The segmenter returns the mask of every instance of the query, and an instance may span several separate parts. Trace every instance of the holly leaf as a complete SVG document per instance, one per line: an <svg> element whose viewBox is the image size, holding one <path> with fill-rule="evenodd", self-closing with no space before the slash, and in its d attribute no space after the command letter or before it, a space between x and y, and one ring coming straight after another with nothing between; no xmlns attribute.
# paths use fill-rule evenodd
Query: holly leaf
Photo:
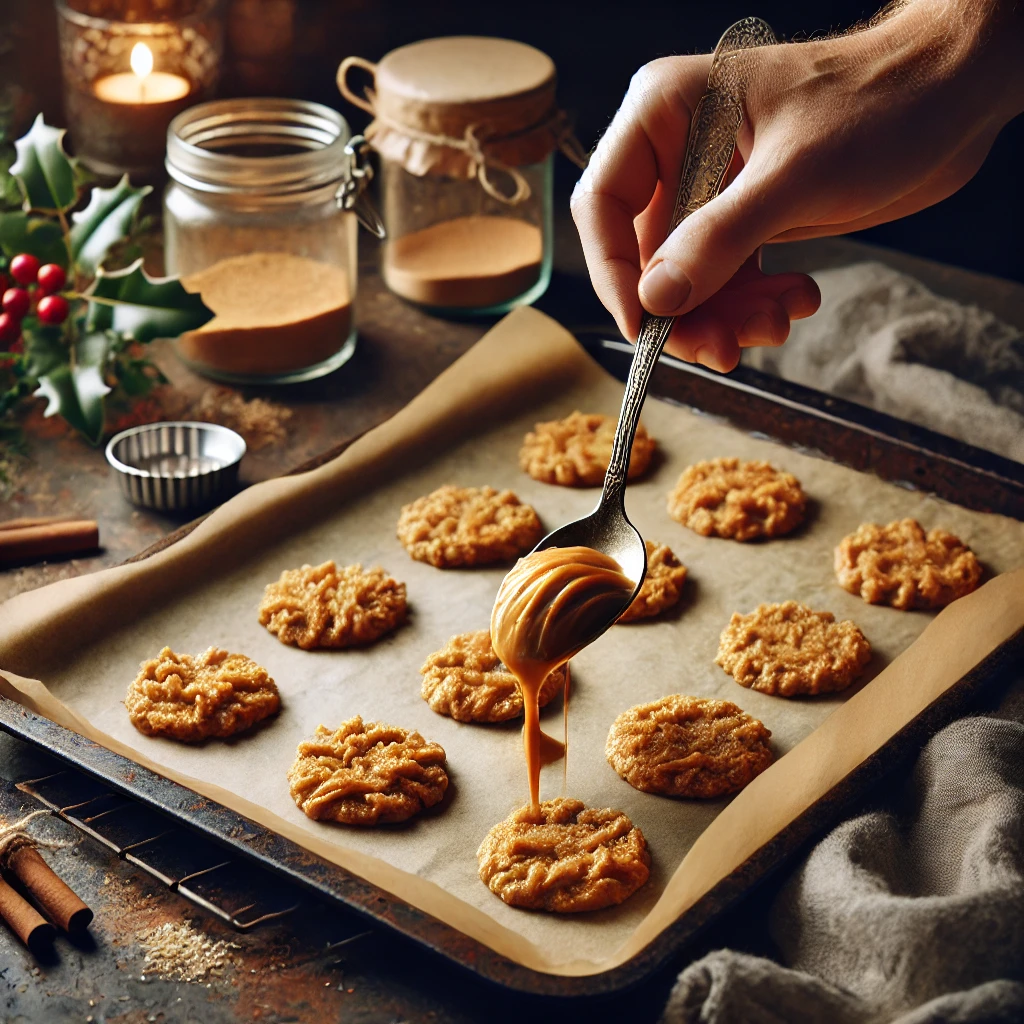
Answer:
<svg viewBox="0 0 1024 1024"><path fill-rule="evenodd" d="M34 317L27 317L22 324L26 371L33 377L39 378L51 372L57 367L68 362L68 350L63 340L63 333L61 327L43 325Z"/></svg>
<svg viewBox="0 0 1024 1024"><path fill-rule="evenodd" d="M39 378L38 396L47 398L48 403L43 415L47 417L58 414L94 444L98 444L102 437L105 423L104 398L112 389L105 383L104 374L111 341L104 332L84 335L74 347L74 363L63 363Z"/></svg>
<svg viewBox="0 0 1024 1024"><path fill-rule="evenodd" d="M112 247L128 237L133 219L144 197L152 191L150 185L139 188L132 187L126 174L113 188L93 188L88 206L83 210L72 215L73 226L70 232L71 254L77 265L90 276L94 275Z"/></svg>
<svg viewBox="0 0 1024 1024"><path fill-rule="evenodd" d="M203 302L199 294L187 292L176 277L158 279L150 278L142 269L143 260L139 259L123 271L107 273L101 270L86 297L89 301L87 329L91 331L111 330L140 342L148 342L157 337L173 338L184 332L198 328L210 320L214 315Z"/></svg>
<svg viewBox="0 0 1024 1024"><path fill-rule="evenodd" d="M64 151L62 141L65 131L45 124L42 114L38 114L29 132L15 143L18 158L9 171L19 182L24 198L23 209L66 210L75 205L77 197L73 164Z"/></svg>
<svg viewBox="0 0 1024 1024"><path fill-rule="evenodd" d="M56 263L66 268L68 263L68 255L60 226L56 222L38 217L31 217L20 211L0 213L0 249L9 260L20 253L29 253L39 258L42 263Z"/></svg>

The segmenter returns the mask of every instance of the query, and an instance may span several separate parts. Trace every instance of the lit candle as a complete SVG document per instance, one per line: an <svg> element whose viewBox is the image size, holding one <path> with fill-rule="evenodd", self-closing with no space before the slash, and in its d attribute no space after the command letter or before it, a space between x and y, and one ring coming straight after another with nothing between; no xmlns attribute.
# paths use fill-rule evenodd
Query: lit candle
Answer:
<svg viewBox="0 0 1024 1024"><path fill-rule="evenodd" d="M130 58L131 72L117 73L100 78L92 85L96 97L106 102L122 104L156 104L177 101L187 96L191 89L189 81L180 75L164 72L153 72L153 54L145 43L139 42L133 47Z"/></svg>

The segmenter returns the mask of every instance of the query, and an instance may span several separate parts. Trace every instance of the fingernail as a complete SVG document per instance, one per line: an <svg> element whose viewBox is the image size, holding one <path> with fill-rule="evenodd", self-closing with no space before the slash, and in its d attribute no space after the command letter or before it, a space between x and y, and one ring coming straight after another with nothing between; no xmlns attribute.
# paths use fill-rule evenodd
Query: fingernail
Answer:
<svg viewBox="0 0 1024 1024"><path fill-rule="evenodd" d="M672 261L663 259L647 270L640 283L640 291L643 304L649 311L658 315L671 315L686 301L691 289L690 282L680 267Z"/></svg>
<svg viewBox="0 0 1024 1024"><path fill-rule="evenodd" d="M799 288L793 288L783 293L778 300L785 310L790 319L806 317L813 311L808 309L808 300L806 292Z"/></svg>
<svg viewBox="0 0 1024 1024"><path fill-rule="evenodd" d="M706 345L700 347L695 351L694 356L695 361L708 368L720 372L725 372L725 369L715 347Z"/></svg>
<svg viewBox="0 0 1024 1024"><path fill-rule="evenodd" d="M755 344L766 345L774 345L774 338L771 320L764 312L758 312L751 316L744 325L741 332L745 341Z"/></svg>

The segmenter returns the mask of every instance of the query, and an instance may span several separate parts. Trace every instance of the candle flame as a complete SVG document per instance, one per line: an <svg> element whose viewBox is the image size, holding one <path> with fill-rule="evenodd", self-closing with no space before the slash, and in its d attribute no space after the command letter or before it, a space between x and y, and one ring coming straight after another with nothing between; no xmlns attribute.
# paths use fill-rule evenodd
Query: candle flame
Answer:
<svg viewBox="0 0 1024 1024"><path fill-rule="evenodd" d="M145 43L140 42L135 44L131 52L130 59L130 66L135 75L141 80L145 79L151 72L153 68L153 56L151 51Z"/></svg>

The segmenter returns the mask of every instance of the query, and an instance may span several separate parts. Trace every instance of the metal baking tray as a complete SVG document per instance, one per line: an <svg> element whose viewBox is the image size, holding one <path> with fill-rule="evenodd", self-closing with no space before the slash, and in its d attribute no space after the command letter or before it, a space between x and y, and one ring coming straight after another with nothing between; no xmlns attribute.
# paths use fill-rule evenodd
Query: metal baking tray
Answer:
<svg viewBox="0 0 1024 1024"><path fill-rule="evenodd" d="M526 969L444 923L260 825L85 738L32 713L11 700L0 698L0 729L41 748L120 793L149 806L240 857L277 872L309 892L413 942L423 952L513 993L569 998L608 996L632 988L681 957L695 935L840 818L845 808L901 763L908 763L933 733L967 709L985 686L994 685L1024 657L1023 630L948 691L841 782L625 964L588 977L562 977ZM655 371L651 395L721 417L744 429L977 509L1024 518L1024 466L863 407L742 367L725 376L665 357ZM631 358L629 344L588 335L579 340L607 370L624 380ZM135 558L143 558L171 544L195 527L191 523ZM344 445L299 468L301 472L338 455Z"/></svg>

